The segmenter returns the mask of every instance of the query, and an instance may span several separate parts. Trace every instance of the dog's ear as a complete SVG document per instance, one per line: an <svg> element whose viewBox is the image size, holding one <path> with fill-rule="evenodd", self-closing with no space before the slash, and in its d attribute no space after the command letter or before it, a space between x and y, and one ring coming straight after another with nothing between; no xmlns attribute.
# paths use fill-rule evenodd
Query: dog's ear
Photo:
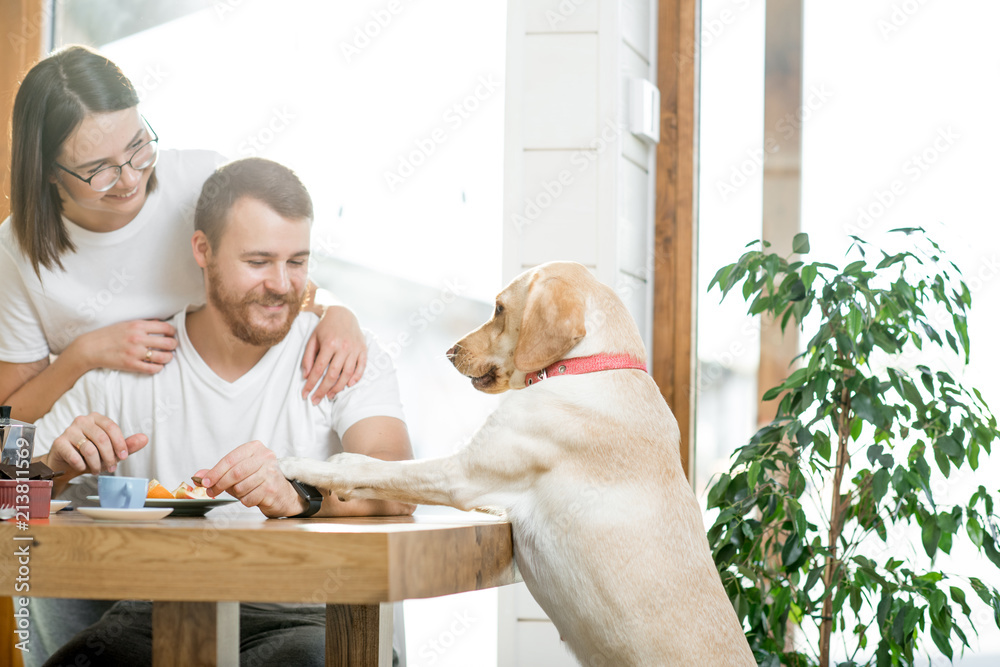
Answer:
<svg viewBox="0 0 1000 667"><path fill-rule="evenodd" d="M514 367L524 372L537 371L557 361L567 352L576 345L585 334L585 302L582 294L567 281L558 277L544 278L535 276L529 287L518 340L514 354Z"/></svg>

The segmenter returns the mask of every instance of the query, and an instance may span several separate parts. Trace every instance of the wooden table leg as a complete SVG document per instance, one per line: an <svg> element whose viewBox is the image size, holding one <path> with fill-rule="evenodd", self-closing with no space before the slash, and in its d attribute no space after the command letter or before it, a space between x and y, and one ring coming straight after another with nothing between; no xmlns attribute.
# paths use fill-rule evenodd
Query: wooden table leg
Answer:
<svg viewBox="0 0 1000 667"><path fill-rule="evenodd" d="M393 609L392 602L370 605L327 605L326 667L392 667Z"/></svg>
<svg viewBox="0 0 1000 667"><path fill-rule="evenodd" d="M177 665L202 665L212 667L239 667L239 602L191 602L153 601L153 667L173 667Z"/></svg>

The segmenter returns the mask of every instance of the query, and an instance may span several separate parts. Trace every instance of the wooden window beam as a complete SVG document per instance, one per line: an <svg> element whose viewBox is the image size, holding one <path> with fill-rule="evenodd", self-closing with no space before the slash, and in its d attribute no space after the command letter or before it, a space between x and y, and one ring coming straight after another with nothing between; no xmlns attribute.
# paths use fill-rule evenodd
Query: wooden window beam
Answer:
<svg viewBox="0 0 1000 667"><path fill-rule="evenodd" d="M700 3L696 0L658 0L657 81L661 96L660 142L656 154L655 236L654 246L652 375L677 419L681 435L681 463L690 481L694 479L694 431L696 340L698 149L698 101L699 67L698 42Z"/></svg>

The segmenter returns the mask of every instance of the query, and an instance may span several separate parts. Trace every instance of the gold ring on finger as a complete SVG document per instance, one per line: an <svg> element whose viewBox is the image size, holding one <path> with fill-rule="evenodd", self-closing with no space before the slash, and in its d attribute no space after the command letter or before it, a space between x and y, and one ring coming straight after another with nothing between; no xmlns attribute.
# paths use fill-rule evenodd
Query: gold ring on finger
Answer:
<svg viewBox="0 0 1000 667"><path fill-rule="evenodd" d="M73 444L79 450L86 444L90 441L86 438L82 438L79 442Z"/></svg>
<svg viewBox="0 0 1000 667"><path fill-rule="evenodd" d="M151 348L147 347L147 351L145 355L145 361L150 363L153 352Z"/></svg>

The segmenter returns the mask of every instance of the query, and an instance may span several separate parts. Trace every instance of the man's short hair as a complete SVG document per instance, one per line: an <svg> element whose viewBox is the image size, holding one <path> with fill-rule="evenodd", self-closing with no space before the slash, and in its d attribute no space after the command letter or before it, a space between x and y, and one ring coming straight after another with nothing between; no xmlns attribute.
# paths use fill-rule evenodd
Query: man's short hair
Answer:
<svg viewBox="0 0 1000 667"><path fill-rule="evenodd" d="M286 219L313 219L313 207L310 195L300 180L292 170L276 162L263 158L251 157L234 161L219 167L204 183L195 211L195 229L201 231L206 235L212 249L216 249L224 231L228 214L235 202L244 197L250 197L263 203Z"/></svg>

